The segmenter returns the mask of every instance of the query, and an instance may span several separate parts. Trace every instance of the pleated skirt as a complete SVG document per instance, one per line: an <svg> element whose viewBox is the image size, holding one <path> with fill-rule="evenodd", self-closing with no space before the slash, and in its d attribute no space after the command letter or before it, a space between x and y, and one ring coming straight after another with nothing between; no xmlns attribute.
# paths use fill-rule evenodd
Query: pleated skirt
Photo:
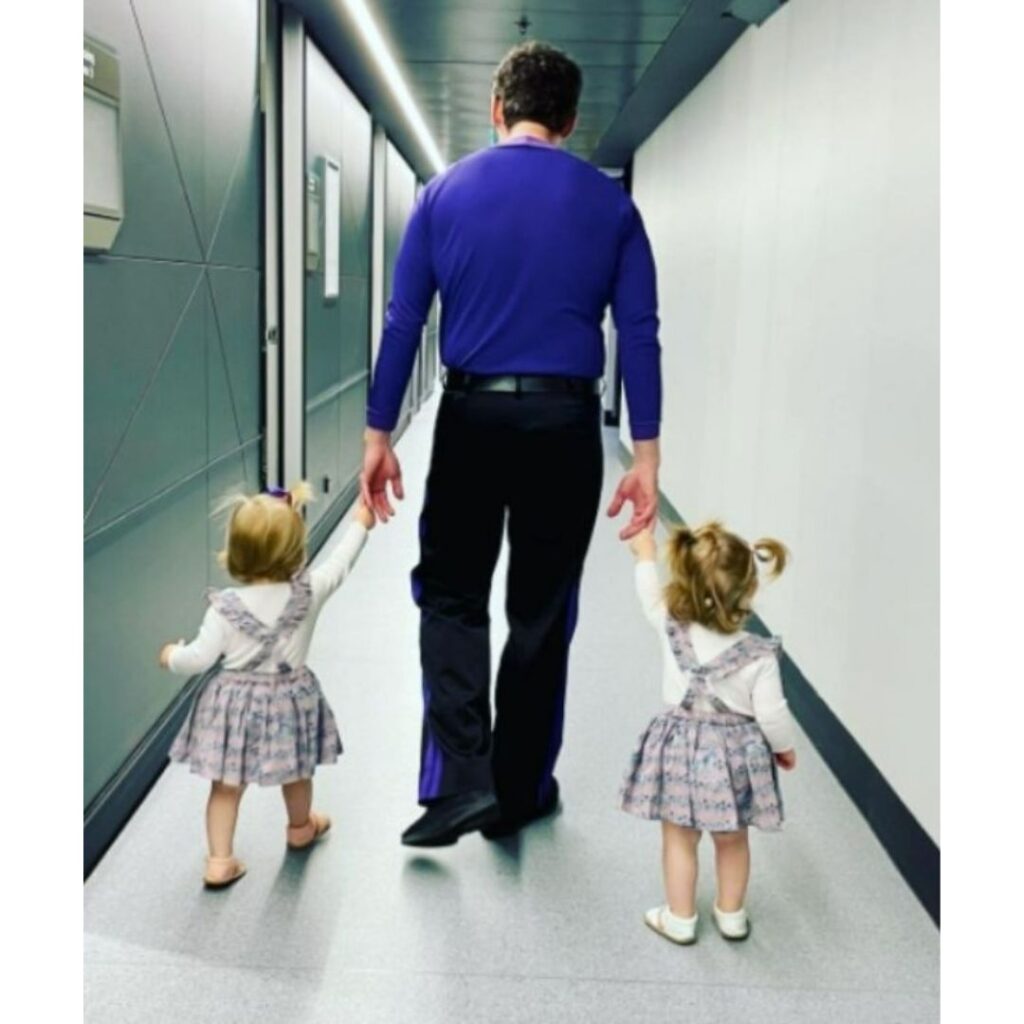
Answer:
<svg viewBox="0 0 1024 1024"><path fill-rule="evenodd" d="M774 757L762 732L754 720L740 714L712 711L695 711L678 706L656 716L640 736L620 791L620 809L642 818L669 821L681 826L712 832L734 831L751 826L768 831L780 830L783 820L783 806Z"/></svg>
<svg viewBox="0 0 1024 1024"><path fill-rule="evenodd" d="M253 784L273 786L312 777L317 766L336 762L343 748L335 718L316 677L307 667L278 674L222 670L212 677L197 695L187 718L168 752L171 760L189 765L192 772L208 779L235 785Z"/></svg>

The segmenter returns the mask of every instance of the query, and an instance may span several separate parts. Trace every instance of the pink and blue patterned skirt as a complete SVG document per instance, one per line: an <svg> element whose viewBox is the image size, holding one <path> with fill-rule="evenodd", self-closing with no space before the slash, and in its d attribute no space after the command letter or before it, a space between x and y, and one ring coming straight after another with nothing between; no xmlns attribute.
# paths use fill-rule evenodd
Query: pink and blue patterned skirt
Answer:
<svg viewBox="0 0 1024 1024"><path fill-rule="evenodd" d="M306 667L281 673L221 670L205 684L170 749L171 760L188 764L191 771L205 778L233 785L256 784L267 786L284 784L313 776L316 766L336 762L342 750L336 720L315 675Z"/></svg>
<svg viewBox="0 0 1024 1024"><path fill-rule="evenodd" d="M620 809L642 818L668 821L685 827L712 832L734 831L751 826L771 832L782 828L783 808L774 758L763 733L753 719L731 712L690 710L680 705L656 716L639 739L620 793Z"/></svg>

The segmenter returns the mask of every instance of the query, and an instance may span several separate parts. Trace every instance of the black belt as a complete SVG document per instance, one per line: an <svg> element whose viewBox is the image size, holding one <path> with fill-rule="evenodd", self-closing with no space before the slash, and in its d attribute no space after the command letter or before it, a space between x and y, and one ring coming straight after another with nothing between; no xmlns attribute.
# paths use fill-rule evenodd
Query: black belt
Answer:
<svg viewBox="0 0 1024 1024"><path fill-rule="evenodd" d="M457 370L445 370L442 377L445 390L464 392L540 393L563 393L585 395L600 395L604 389L601 379L577 377L530 375L476 375Z"/></svg>

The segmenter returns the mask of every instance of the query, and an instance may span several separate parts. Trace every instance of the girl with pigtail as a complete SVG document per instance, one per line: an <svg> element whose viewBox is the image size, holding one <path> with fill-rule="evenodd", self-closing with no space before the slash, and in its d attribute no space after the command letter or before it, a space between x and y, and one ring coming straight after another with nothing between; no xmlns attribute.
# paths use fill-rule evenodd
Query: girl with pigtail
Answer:
<svg viewBox="0 0 1024 1024"><path fill-rule="evenodd" d="M206 816L208 851L204 880L207 887L220 888L239 880L247 869L233 854L233 841L240 800L247 785L281 786L288 818L285 841L291 849L306 848L330 828L330 818L312 809L312 777L317 765L335 763L342 749L334 715L306 661L318 613L351 570L376 520L362 504L335 549L319 568L306 569L306 528L301 509L312 498L312 489L305 481L287 491L275 488L256 496L238 496L227 501L221 511L230 511L225 546L218 559L240 586L208 593L209 605L197 637L190 643L166 644L159 653L160 665L179 675L194 676L220 665L202 687L169 753L172 760L188 764L192 772L212 781Z"/></svg>
<svg viewBox="0 0 1024 1024"><path fill-rule="evenodd" d="M623 811L661 822L665 904L645 913L645 924L678 945L696 942L698 915L695 903L699 841L706 830L714 842L717 889L712 915L722 937L743 940L751 931L745 903L750 867L748 826L770 831L780 830L784 816L776 768L795 768L795 727L783 693L779 665L780 641L743 631L759 581L759 564L774 578L784 570L788 552L777 540L765 539L749 544L714 521L693 530L683 527L673 533L666 548L670 582L662 589L656 569L657 544L649 530L638 535L629 544L636 558L635 585L644 614L660 636L663 659L663 697L670 706L652 720L639 739L619 795Z"/></svg>

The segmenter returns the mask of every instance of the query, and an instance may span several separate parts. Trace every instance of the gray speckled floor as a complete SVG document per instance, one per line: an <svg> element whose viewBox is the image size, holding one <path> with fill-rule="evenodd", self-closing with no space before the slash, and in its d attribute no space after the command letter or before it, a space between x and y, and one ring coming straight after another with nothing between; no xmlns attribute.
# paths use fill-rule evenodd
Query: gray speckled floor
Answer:
<svg viewBox="0 0 1024 1024"><path fill-rule="evenodd" d="M282 800L276 791L249 791L243 803L236 847L251 873L230 891L209 894L201 888L205 784L176 767L168 770L85 885L87 1022L359 1022L616 1022L709 1021L727 1013L762 1021L901 1024L938 1021L938 933L836 782L806 741L798 772L785 777L788 823L783 835L753 837L752 936L746 944L725 944L704 918L696 947L676 948L642 926L641 911L660 901L658 828L615 810L616 789L632 743L659 701L659 653L631 593L630 558L606 520L599 523L584 579L579 627L572 655L565 742L558 772L565 800L562 814L498 845L472 835L446 851L419 856L399 845L398 834L415 815L420 703L416 615L408 591L434 406L419 414L400 444L408 496L398 519L374 532L356 572L324 612L310 657L340 718L346 752L338 766L317 774L317 803L336 819L331 837L307 854L285 854ZM492 608L496 651L504 637L501 614L503 567L499 566ZM606 492L619 472L609 435ZM701 904L706 916L712 894L709 870L701 879Z"/></svg>

